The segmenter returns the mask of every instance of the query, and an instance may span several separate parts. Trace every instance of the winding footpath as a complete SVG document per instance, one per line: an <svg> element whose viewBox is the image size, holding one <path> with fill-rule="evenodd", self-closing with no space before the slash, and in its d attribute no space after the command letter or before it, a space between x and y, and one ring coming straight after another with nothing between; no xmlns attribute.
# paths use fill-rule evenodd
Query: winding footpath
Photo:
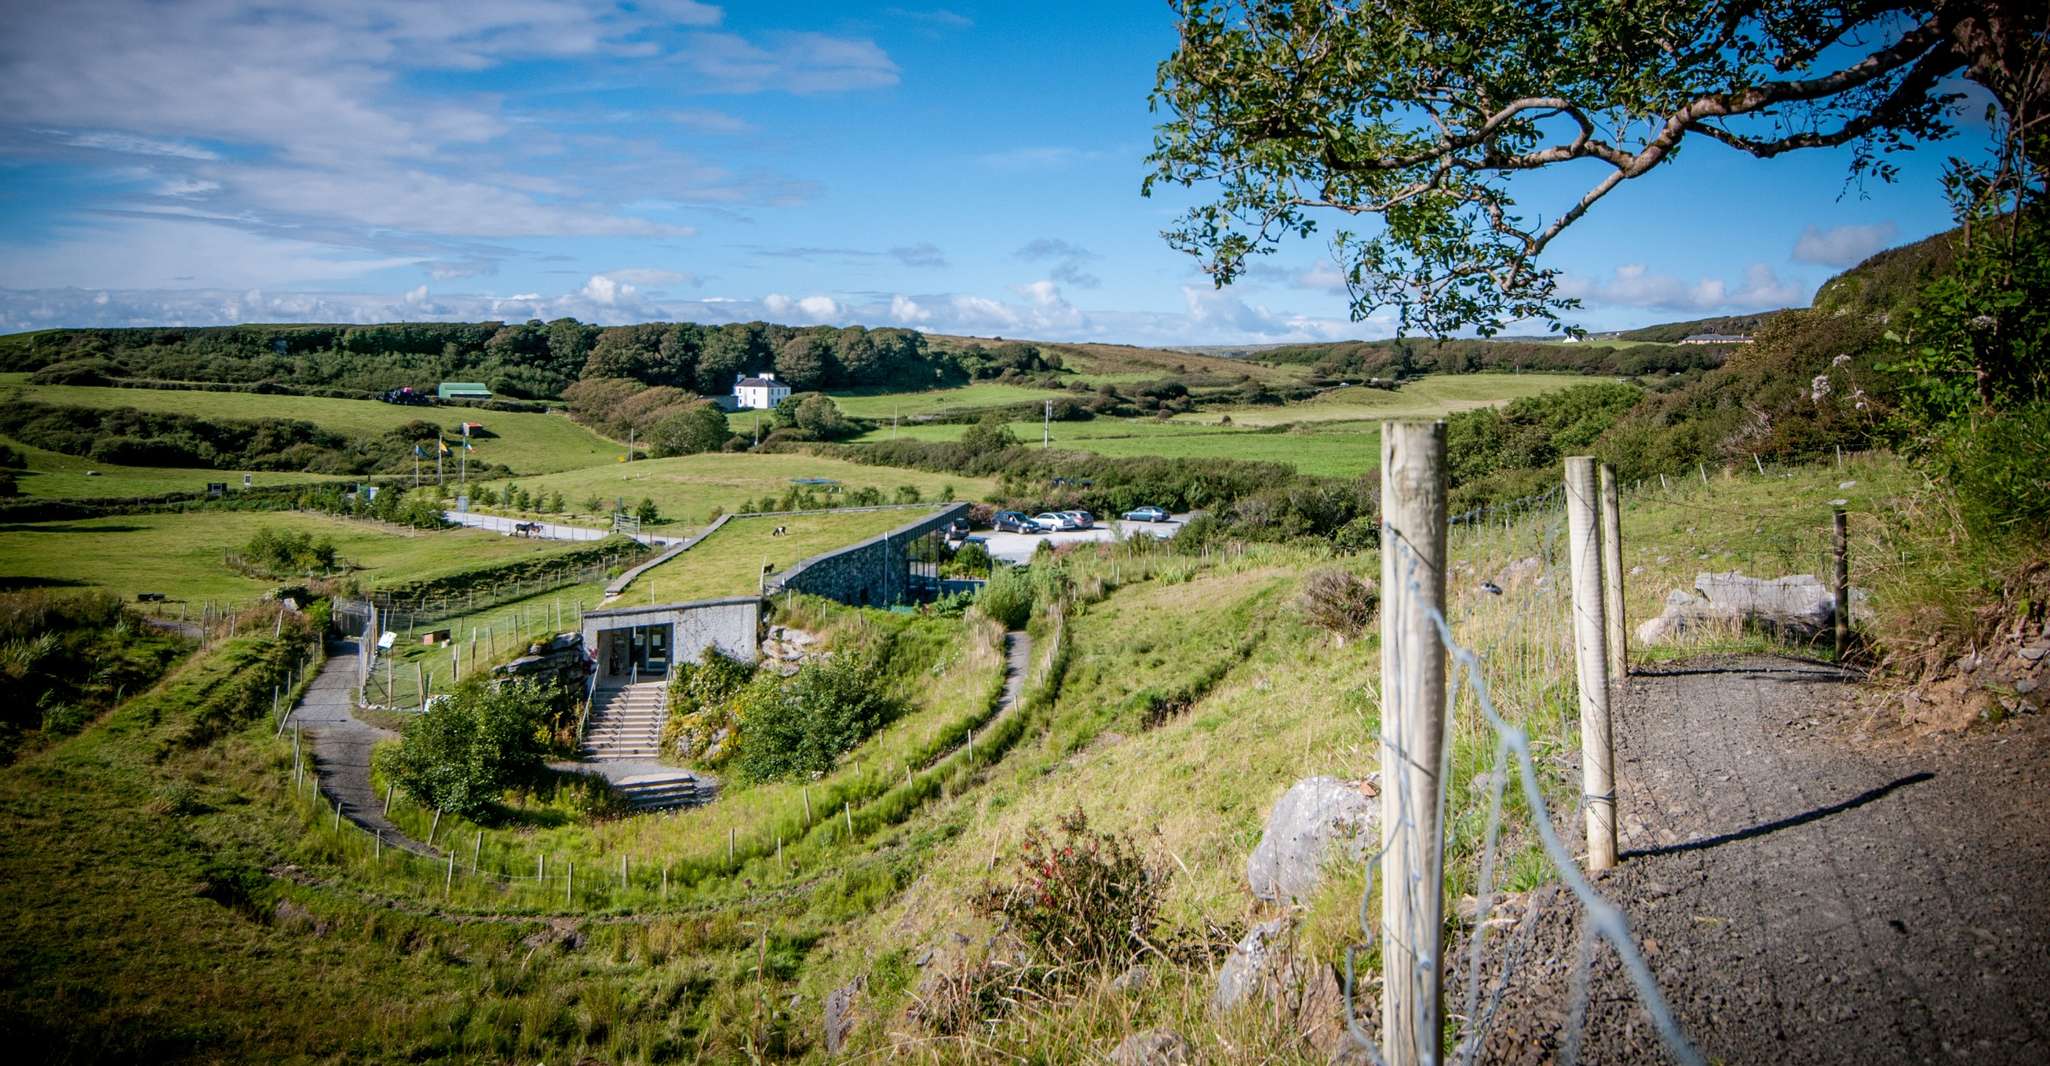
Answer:
<svg viewBox="0 0 2050 1066"><path fill-rule="evenodd" d="M396 734L360 720L353 714L355 690L355 662L359 643L354 639L331 641L327 648L328 657L291 714L311 745L313 764L321 793L330 803L340 803L342 817L370 832L381 834L385 844L426 856L439 856L441 852L404 834L384 816L382 798L375 793L371 781L371 753L380 740L395 739Z"/></svg>

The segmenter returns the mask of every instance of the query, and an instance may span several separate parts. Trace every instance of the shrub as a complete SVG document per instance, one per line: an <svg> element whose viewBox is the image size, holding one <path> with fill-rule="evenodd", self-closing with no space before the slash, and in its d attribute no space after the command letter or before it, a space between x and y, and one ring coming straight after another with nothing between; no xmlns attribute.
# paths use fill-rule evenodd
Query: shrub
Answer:
<svg viewBox="0 0 2050 1066"><path fill-rule="evenodd" d="M307 532L281 529L266 526L259 529L243 547L241 557L244 565L269 577L278 578L289 576L321 576L333 572L338 565L337 550L331 538L324 536L317 539Z"/></svg>
<svg viewBox="0 0 2050 1066"><path fill-rule="evenodd" d="M1339 568L1323 568L1311 572L1305 579L1296 601L1307 623L1348 638L1362 631L1373 618L1378 601L1378 591L1374 583Z"/></svg>
<svg viewBox="0 0 2050 1066"><path fill-rule="evenodd" d="M554 699L537 681L513 681L495 685L472 679L405 724L399 744L378 750L375 761L379 772L409 796L438 809L476 819L491 810L504 790L539 773L544 755L543 724Z"/></svg>
<svg viewBox="0 0 2050 1066"><path fill-rule="evenodd" d="M1058 839L1037 825L1029 826L1013 862L1017 878L1009 884L986 886L975 901L980 911L1007 924L1046 964L1065 968L1075 974L1123 965L1147 947L1165 894L1167 871L1144 861L1129 837L1091 830L1080 807L1057 820Z"/></svg>
<svg viewBox="0 0 2050 1066"><path fill-rule="evenodd" d="M2050 400L1948 426L1932 455L1936 476L1955 496L1961 517L1971 535L1997 542L2015 538L2039 540L2050 531L2050 408Z"/></svg>
<svg viewBox="0 0 2050 1066"><path fill-rule="evenodd" d="M1033 601L1033 588L1028 574L1023 570L1015 568L1001 568L992 573L977 599L977 605L984 615L1013 630L1023 628L1029 619Z"/></svg>
<svg viewBox="0 0 2050 1066"><path fill-rule="evenodd" d="M740 777L755 781L830 770L839 757L899 715L902 706L887 693L881 670L890 645L886 642L868 649L844 651L831 659L806 663L791 679L779 685L771 674L760 675L741 695L741 735L737 766Z"/></svg>

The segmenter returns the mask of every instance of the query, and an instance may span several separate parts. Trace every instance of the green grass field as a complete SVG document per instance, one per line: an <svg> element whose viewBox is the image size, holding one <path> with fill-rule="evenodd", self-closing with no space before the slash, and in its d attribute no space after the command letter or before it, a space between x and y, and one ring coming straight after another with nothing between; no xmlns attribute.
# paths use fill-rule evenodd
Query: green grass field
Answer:
<svg viewBox="0 0 2050 1066"><path fill-rule="evenodd" d="M1064 396L1062 391L986 382L961 387L913 391L854 390L829 394L844 413L850 416L887 421L894 416L909 418L945 411L956 411L1023 403L1033 403ZM745 426L745 417L735 416L735 426Z"/></svg>
<svg viewBox="0 0 2050 1066"><path fill-rule="evenodd" d="M617 497L631 507L643 497L654 500L666 524L700 526L711 520L715 511L733 513L752 509L763 495L781 496L799 478L828 478L840 483L843 491L873 486L891 497L900 486L915 486L926 500L936 499L950 486L961 500L980 499L996 491L992 480L870 465L804 454L708 453L681 457L612 464L543 477L521 478L516 483L531 492L561 492L572 508L580 508L585 497L598 497L608 506Z"/></svg>
<svg viewBox="0 0 2050 1066"><path fill-rule="evenodd" d="M202 492L211 482L227 482L233 487L241 487L243 472L202 469L126 466L102 463L84 458L33 448L2 437L0 441L25 456L27 469L16 473L18 487L24 496L59 499L153 496L177 492ZM334 476L293 472L249 471L252 485L260 487L347 479Z"/></svg>
<svg viewBox="0 0 2050 1066"><path fill-rule="evenodd" d="M564 544L509 537L479 530L411 531L302 512L207 512L135 515L72 521L0 524L0 583L12 587L97 586L131 599L137 592L161 592L176 600L250 600L282 583L244 576L224 566L222 554L239 549L261 528L280 528L333 538L342 558L362 568L355 573L367 585L383 580L432 577L515 556L567 549Z"/></svg>
<svg viewBox="0 0 2050 1066"><path fill-rule="evenodd" d="M1392 390L1351 387L1327 391L1307 401L1285 405L1209 409L1176 417L1177 422L1214 423L1227 414L1235 425L1260 426L1302 422L1426 418L1502 404L1513 400L1611 379L1573 374L1482 374L1431 374Z"/></svg>
<svg viewBox="0 0 2050 1066"><path fill-rule="evenodd" d="M729 520L718 532L675 558L648 571L629 586L613 606L655 604L751 594L758 590L763 565L777 573L804 559L875 536L928 516L925 510L895 509ZM778 526L787 530L783 536L771 535Z"/></svg>
<svg viewBox="0 0 2050 1066"><path fill-rule="evenodd" d="M309 421L331 431L354 435L377 435L418 419L433 422L450 432L460 421L478 422L496 436L476 438L472 460L501 463L520 473L546 473L610 462L624 454L624 447L601 437L560 414L503 412L464 407L406 407L376 401L264 395L250 393L21 385L20 399L53 404L93 407L131 407L146 411L225 419L285 418ZM458 458L450 455L450 470Z"/></svg>
<svg viewBox="0 0 2050 1066"><path fill-rule="evenodd" d="M1307 475L1355 478L1378 468L1378 426L1372 423L1311 424L1292 432L1266 433L1200 423L1143 419L1097 419L1084 422L1053 423L1051 430L1053 445L1112 457L1223 458L1284 463ZM959 439L968 427L958 424L929 424L899 428L898 439L939 441ZM1028 446L1041 442L1041 423L1016 422L1009 427ZM891 430L883 429L858 438L862 442L891 440Z"/></svg>

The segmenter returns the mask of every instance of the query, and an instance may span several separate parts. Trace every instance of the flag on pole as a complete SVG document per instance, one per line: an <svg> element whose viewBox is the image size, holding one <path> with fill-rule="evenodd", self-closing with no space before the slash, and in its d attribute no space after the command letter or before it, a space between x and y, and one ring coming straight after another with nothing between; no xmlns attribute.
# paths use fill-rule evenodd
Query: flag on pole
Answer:
<svg viewBox="0 0 2050 1066"><path fill-rule="evenodd" d="M443 439L438 439L439 455L445 455L450 454L450 449L447 442Z"/></svg>
<svg viewBox="0 0 2050 1066"><path fill-rule="evenodd" d="M413 448L413 454L416 459L424 459L426 455L422 447L417 443Z"/></svg>

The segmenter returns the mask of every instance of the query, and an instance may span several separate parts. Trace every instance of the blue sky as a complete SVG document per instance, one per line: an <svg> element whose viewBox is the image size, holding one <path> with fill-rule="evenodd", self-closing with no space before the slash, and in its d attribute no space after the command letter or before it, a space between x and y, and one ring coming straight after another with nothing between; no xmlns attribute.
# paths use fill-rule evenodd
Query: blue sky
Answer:
<svg viewBox="0 0 2050 1066"><path fill-rule="evenodd" d="M1186 201L1138 195L1154 121L1146 106L1156 64L1175 43L1165 3L880 5L518 0L473 3L384 0L305 5L75 0L0 12L0 331L68 325L560 317L610 323L665 319L856 323L991 335L1154 344L1239 343L1388 335L1387 321L1353 322L1322 244L1286 247L1249 279L1220 293L1158 236ZM1622 187L1555 243L1546 258L1588 306L1576 321L1595 329L1803 304L1824 278L1870 252L1944 229L1948 218L1934 175L1963 140L1899 156L1901 182L1846 190L1847 152L1811 152L1760 162L1708 142L1689 143L1680 162ZM1518 190L1531 207L1556 214L1593 178L1582 172L1547 175Z"/></svg>

